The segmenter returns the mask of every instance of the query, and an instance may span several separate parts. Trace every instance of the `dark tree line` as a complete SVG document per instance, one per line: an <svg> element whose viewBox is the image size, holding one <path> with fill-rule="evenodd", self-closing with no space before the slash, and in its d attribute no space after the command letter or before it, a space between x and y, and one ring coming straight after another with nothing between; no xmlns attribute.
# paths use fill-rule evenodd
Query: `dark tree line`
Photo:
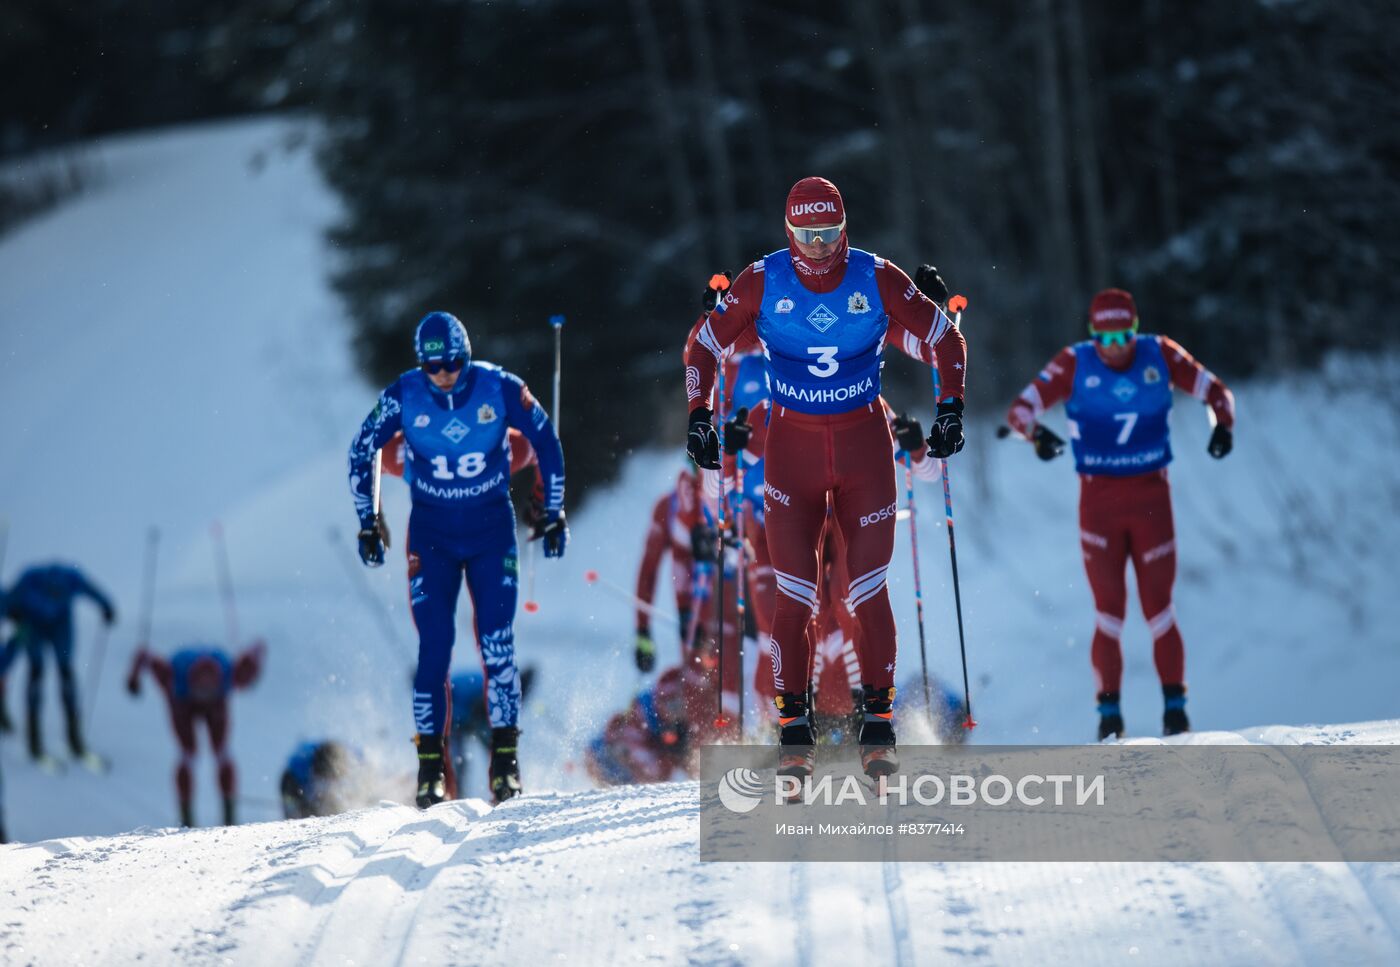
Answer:
<svg viewBox="0 0 1400 967"><path fill-rule="evenodd" d="M1146 328L1167 330L1225 375L1311 362L1327 347L1372 348L1396 342L1400 281L1400 76L1394 50L1400 6L1383 0L1178 4L1165 1L1033 0L979 4L900 0L825 5L791 0L338 0L249 0L216 10L199 46L198 68L230 103L307 109L319 123L319 161L345 203L335 273L367 374L384 381L410 363L406 331L426 308L450 308L466 321L481 355L521 372L546 394L553 350L547 316L567 313L564 421L572 478L605 480L628 449L647 441L681 439L680 346L705 279L782 245L782 201L790 183L811 172L830 176L846 195L852 240L909 268L930 260L969 298L970 409L992 415L1057 347L1082 334L1088 296L1108 283L1135 291ZM890 365L890 395L909 406L927 396L911 366Z"/></svg>

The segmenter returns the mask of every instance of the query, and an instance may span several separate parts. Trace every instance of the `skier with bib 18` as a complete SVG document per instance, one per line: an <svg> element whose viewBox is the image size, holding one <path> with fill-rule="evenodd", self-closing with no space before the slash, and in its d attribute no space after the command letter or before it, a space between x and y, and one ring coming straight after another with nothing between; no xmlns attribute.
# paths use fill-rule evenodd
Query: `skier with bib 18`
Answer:
<svg viewBox="0 0 1400 967"><path fill-rule="evenodd" d="M1090 655L1098 682L1099 740L1124 734L1119 695L1123 664L1120 642L1126 610L1125 566L1132 559L1143 609L1153 638L1155 663L1164 696L1163 734L1172 735L1190 730L1185 708L1184 647L1175 617L1171 594L1176 571L1176 548L1167 466L1172 458L1168 420L1174 386L1207 404L1215 427L1206 449L1217 460L1229 454L1233 444L1234 400L1229 389L1170 337L1138 333L1139 319L1132 295L1118 288L1099 292L1090 303L1089 340L1062 349L1014 401L1006 418L1010 427L1034 444L1037 456L1048 461L1063 452L1065 442L1037 421L1045 411L1063 401L1066 405L1071 444L1081 483L1079 515L1082 552L1097 614Z"/></svg>
<svg viewBox="0 0 1400 967"><path fill-rule="evenodd" d="M771 647L779 724L779 772L799 778L812 774L813 740L807 697L813 659L805 630L817 600L818 546L831 496L834 520L845 538L850 607L860 623L864 705L860 741L863 769L874 778L897 770L893 716L896 632L885 580L895 538L896 481L891 432L879 399L881 356L887 337L919 339L935 348L943 389L928 441L931 454L942 459L961 450L966 341L941 311L894 263L848 245L844 204L838 189L827 179L808 177L793 185L785 209L788 245L744 269L700 330L697 344L687 355L686 379L690 413L687 447L701 467L720 468L719 438L708 406L718 364L728 346L754 331L762 343L770 379L772 413L765 455L765 529L778 590Z"/></svg>
<svg viewBox="0 0 1400 967"><path fill-rule="evenodd" d="M466 329L454 315L432 311L418 323L414 341L419 364L385 389L350 447L348 476L360 522L359 553L366 566L381 566L389 536L375 505L374 454L402 430L405 441L405 478L410 486L412 507L407 544L411 607L419 635L419 659L412 692L419 768L416 802L422 809L446 799L445 757L450 659L455 636L454 613L464 573L474 606L476 635L485 674L492 741L489 775L494 800L501 802L521 792L517 750L521 686L515 659L513 624L518 594L516 523L509 492L509 426L520 430L534 447L545 486L545 510L536 528L547 558L562 557L569 537L563 510L565 481L562 447L546 412L518 377L489 363L473 362Z"/></svg>

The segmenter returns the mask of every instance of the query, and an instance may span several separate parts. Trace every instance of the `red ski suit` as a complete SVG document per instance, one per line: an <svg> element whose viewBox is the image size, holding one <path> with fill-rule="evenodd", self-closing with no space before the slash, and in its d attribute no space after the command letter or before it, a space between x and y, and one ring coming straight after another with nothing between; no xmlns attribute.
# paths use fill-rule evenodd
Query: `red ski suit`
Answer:
<svg viewBox="0 0 1400 967"><path fill-rule="evenodd" d="M150 653L142 645L135 655L127 677L127 689L133 696L139 694L141 671L149 671L166 698L171 723L180 751L175 778L179 803L187 812L193 797L193 766L197 751L195 723L203 720L208 733L211 751L218 765L218 780L222 796L227 800L236 796L236 767L227 747L230 720L228 694L203 699L195 695L183 699L175 694L175 670L167 658ZM259 640L238 655L232 663L232 689L239 690L251 687L259 678L266 646Z"/></svg>
<svg viewBox="0 0 1400 967"><path fill-rule="evenodd" d="M816 687L816 711L833 714L849 711L850 691L862 685L861 664L863 641L859 622L846 603L850 582L845 563L846 550L844 537L828 507L820 549L821 561L818 603L815 616L808 628L812 655L809 677ZM770 402L765 401L754 408L748 419L754 430L745 449L758 459L767 453ZM929 457L926 444L911 455L913 477L926 481L938 479L939 461ZM767 698L775 697L772 681L773 657L770 651L761 653L755 676L755 691ZM894 411L882 397L879 402L893 433ZM734 474L735 457L726 457L726 475ZM767 604L771 614L774 596L771 589ZM770 564L768 587L772 588ZM760 604L755 593L755 607ZM932 353L922 356L927 361Z"/></svg>
<svg viewBox="0 0 1400 967"><path fill-rule="evenodd" d="M883 409L871 402L845 412L808 415L780 405L769 419L765 465L765 515L768 546L779 587L773 621L774 687L781 693L804 693L813 661L806 629L818 600L819 546L830 498L834 520L846 539L844 562L852 581L847 603L859 620L863 641L862 663L864 684L877 688L893 687L897 644L885 577L893 551L897 485L892 459L893 441ZM946 397L963 397L966 345L962 336L896 265L880 260L875 276L889 321L886 339L900 346L924 343L934 347ZM691 409L708 404L712 393L720 353L753 335L763 298L764 273L750 266L738 275L725 299L726 311L708 316L696 345L687 352L687 394ZM832 292L842 284L846 268L845 262L822 275L798 274L802 286L815 293Z"/></svg>
<svg viewBox="0 0 1400 967"><path fill-rule="evenodd" d="M1174 526L1166 467L1145 473L1125 476L1081 474L1080 524L1083 558L1097 613L1090 655L1100 693L1120 692L1123 662L1120 643L1126 611L1126 562L1132 558L1141 605L1154 641L1154 662L1162 685L1184 685L1184 645L1175 619L1172 597L1177 562ZM1070 399L1075 386L1076 357L1072 346L1061 350L1012 404L1006 422L1029 440L1043 411ZM1234 399L1229 389L1175 341L1158 336L1173 386L1209 405L1217 424L1230 429L1234 423Z"/></svg>
<svg viewBox="0 0 1400 967"><path fill-rule="evenodd" d="M683 618L689 614L692 604L693 557L691 531L700 518L699 500L699 483L695 474L687 470L679 474L675 488L658 499L652 508L651 519L636 580L636 598L649 604L654 600L661 560L669 554L673 590L677 611ZM650 611L639 606L636 612L637 633L651 636ZM681 628L682 639L686 629Z"/></svg>

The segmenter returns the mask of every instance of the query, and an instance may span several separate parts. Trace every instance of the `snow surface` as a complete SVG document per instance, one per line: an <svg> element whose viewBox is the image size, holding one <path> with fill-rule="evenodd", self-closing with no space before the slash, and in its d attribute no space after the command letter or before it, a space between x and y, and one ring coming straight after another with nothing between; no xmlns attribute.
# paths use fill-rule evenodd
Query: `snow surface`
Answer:
<svg viewBox="0 0 1400 967"><path fill-rule="evenodd" d="M0 850L0 897L10 898L0 924L0 955L7 963L94 963L383 964L612 963L775 964L970 962L992 964L1391 964L1400 962L1400 867L1394 864L1162 863L700 863L697 858L699 792L694 782L597 791L534 794L493 809L478 799L447 803L424 812L392 803L326 819L189 831L157 830L112 837L58 839ZM1274 729L1272 742L1400 742L1400 721L1321 729ZM1190 741L1244 743L1245 734L1199 733Z"/></svg>
<svg viewBox="0 0 1400 967"><path fill-rule="evenodd" d="M903 963L937 952L997 963L1052 959L1202 963L1399 962L1395 867L1197 865L727 867L697 864L694 785L593 793L576 763L583 745L642 682L631 666L630 607L582 580L588 569L630 586L653 499L674 480L680 450L640 453L572 519L573 542L563 562L538 562L539 613L517 620L519 656L541 670L522 722L526 799L488 814L470 801L420 813L392 805L330 820L74 840L174 822L174 745L153 688L135 703L119 688L136 636L142 548L149 525L162 530L154 647L169 651L191 640L226 641L208 526L218 520L227 534L243 635L264 634L272 650L265 680L233 701L244 819L275 818L277 775L299 739L330 735L362 746L383 772L385 799L408 796L412 636L399 546L381 571L360 570L348 540L355 523L344 478L344 450L377 391L353 371L343 311L324 281L332 257L321 236L338 211L305 149L306 129L293 121L253 120L108 139L89 152L103 179L89 191L0 240L0 511L10 526L3 581L34 560L74 559L116 595L121 612L93 692L99 634L91 609L81 605L79 662L94 746L115 763L111 775L37 773L15 737L0 742L9 834L36 845L0 848L0 947L5 961L220 962L435 960L620 959L793 962L882 957ZM1395 360L1336 359L1324 372L1237 387L1240 421L1236 452L1220 463L1205 456L1206 419L1195 402L1178 396L1173 473L1181 566L1176 607L1187 645L1192 714L1200 741L1398 741L1395 722L1343 728L1246 727L1250 724L1383 720L1398 715L1400 601L1389 572L1400 504ZM1068 461L1042 466L1025 446L990 435L1006 401L975 399L971 446L951 464L978 742L1085 742L1094 724L1088 650L1093 614L1077 551L1076 482ZM931 661L939 675L960 675L938 490L921 485L919 527ZM1161 707L1141 615L1131 611L1125 641L1124 711L1133 734L1155 734ZM891 581L909 675L917 662L907 532L901 524ZM386 510L401 535L408 505L402 486L386 482ZM196 816L214 820L213 774L203 761ZM48 699L49 746L60 747L56 694ZM373 607L386 609L395 632L386 638ZM549 373L521 373L546 392ZM463 644L456 665L476 661Z"/></svg>

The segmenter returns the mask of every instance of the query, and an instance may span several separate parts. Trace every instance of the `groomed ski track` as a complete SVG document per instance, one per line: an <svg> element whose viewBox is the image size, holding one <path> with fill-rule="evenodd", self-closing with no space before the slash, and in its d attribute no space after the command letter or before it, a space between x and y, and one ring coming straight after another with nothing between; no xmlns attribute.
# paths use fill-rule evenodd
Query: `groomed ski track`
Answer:
<svg viewBox="0 0 1400 967"><path fill-rule="evenodd" d="M0 959L6 963L359 964L627 963L781 964L973 962L977 963L1358 964L1400 963L1400 867L1388 864L1308 864L1016 863L712 864L698 862L699 790L693 782L527 797L492 809L477 799L450 803L422 812L393 803L324 820L264 823L229 829L140 831L119 837L55 840L0 849ZM1378 742L1396 739L1400 721L1357 726L1196 734L1191 742Z"/></svg>

